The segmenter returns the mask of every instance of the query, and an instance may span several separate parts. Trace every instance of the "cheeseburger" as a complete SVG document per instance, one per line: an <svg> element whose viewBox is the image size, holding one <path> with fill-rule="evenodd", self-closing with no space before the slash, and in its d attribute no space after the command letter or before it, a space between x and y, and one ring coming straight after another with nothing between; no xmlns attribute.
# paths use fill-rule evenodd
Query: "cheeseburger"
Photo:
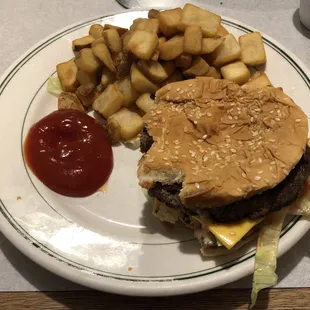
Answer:
<svg viewBox="0 0 310 310"><path fill-rule="evenodd" d="M174 223L181 222L194 230L195 236L199 239L203 255L210 256L226 254L238 248L253 238L260 224L266 215L289 205L301 195L310 171L310 150L307 145L308 127L307 115L280 88L266 87L255 89L245 86L240 86L229 81L205 77L168 84L156 92L156 105L144 116L145 127L141 135L141 150L144 154L139 163L138 174L140 186L148 190L149 195L156 198L153 213L162 220Z"/></svg>

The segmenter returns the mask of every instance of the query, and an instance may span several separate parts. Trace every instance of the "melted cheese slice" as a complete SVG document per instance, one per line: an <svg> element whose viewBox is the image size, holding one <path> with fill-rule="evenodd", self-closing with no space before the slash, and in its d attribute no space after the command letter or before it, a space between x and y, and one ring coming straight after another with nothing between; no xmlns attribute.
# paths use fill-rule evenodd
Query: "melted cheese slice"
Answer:
<svg viewBox="0 0 310 310"><path fill-rule="evenodd" d="M214 223L211 219L205 218L197 217L197 221L198 219L206 230L207 229L214 234L217 239L228 249L231 249L235 245L255 226L261 222L264 219L262 218L252 220L250 219L245 219L241 221L234 223Z"/></svg>

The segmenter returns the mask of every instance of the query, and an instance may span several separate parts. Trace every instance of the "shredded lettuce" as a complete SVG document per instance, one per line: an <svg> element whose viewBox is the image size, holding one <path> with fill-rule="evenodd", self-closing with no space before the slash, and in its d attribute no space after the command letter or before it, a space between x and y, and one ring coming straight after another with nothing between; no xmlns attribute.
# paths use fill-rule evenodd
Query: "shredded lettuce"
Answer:
<svg viewBox="0 0 310 310"><path fill-rule="evenodd" d="M62 91L63 91L61 83L58 77L56 76L51 76L48 80L47 87L47 91L51 94L57 96L59 96Z"/></svg>
<svg viewBox="0 0 310 310"><path fill-rule="evenodd" d="M276 284L278 278L275 272L277 264L277 259L278 247L282 226L288 210L285 207L284 209L270 214L265 218L259 233L255 258L255 265L253 279L251 298L251 302L250 309L254 306L256 302L258 294L262 289L270 287Z"/></svg>

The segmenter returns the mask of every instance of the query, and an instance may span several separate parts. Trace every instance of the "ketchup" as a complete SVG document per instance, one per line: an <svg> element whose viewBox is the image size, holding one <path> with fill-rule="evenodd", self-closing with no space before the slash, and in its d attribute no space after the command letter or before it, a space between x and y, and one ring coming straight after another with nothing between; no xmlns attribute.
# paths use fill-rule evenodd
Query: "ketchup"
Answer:
<svg viewBox="0 0 310 310"><path fill-rule="evenodd" d="M75 110L58 110L48 115L32 126L29 131L24 144L24 150L26 162L34 174L50 189L62 195L74 197L84 197L92 194L97 191L100 187L106 183L112 171L113 165L113 155L111 146L106 137L104 128L97 123L93 118L82 112Z"/></svg>

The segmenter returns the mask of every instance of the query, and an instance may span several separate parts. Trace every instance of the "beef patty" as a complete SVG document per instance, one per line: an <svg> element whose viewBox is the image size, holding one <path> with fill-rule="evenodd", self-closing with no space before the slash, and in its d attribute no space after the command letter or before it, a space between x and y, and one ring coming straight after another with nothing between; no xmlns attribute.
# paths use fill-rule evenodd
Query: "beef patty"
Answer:
<svg viewBox="0 0 310 310"><path fill-rule="evenodd" d="M204 209L211 217L214 221L221 222L232 222L247 218L256 218L264 216L271 212L277 211L284 207L289 205L296 200L303 190L305 182L310 174L310 149L307 145L305 153L294 169L290 173L283 181L273 188L266 191L260 194L256 194L250 198L241 200L221 207ZM185 212L192 215L196 212L188 209L180 200L179 195L182 185L180 184L165 185L157 182L154 187L149 190L149 195L156 198L160 201L164 203L169 207L174 208L180 208ZM141 136L141 152L147 152L153 143L153 138L150 136L145 128Z"/></svg>

